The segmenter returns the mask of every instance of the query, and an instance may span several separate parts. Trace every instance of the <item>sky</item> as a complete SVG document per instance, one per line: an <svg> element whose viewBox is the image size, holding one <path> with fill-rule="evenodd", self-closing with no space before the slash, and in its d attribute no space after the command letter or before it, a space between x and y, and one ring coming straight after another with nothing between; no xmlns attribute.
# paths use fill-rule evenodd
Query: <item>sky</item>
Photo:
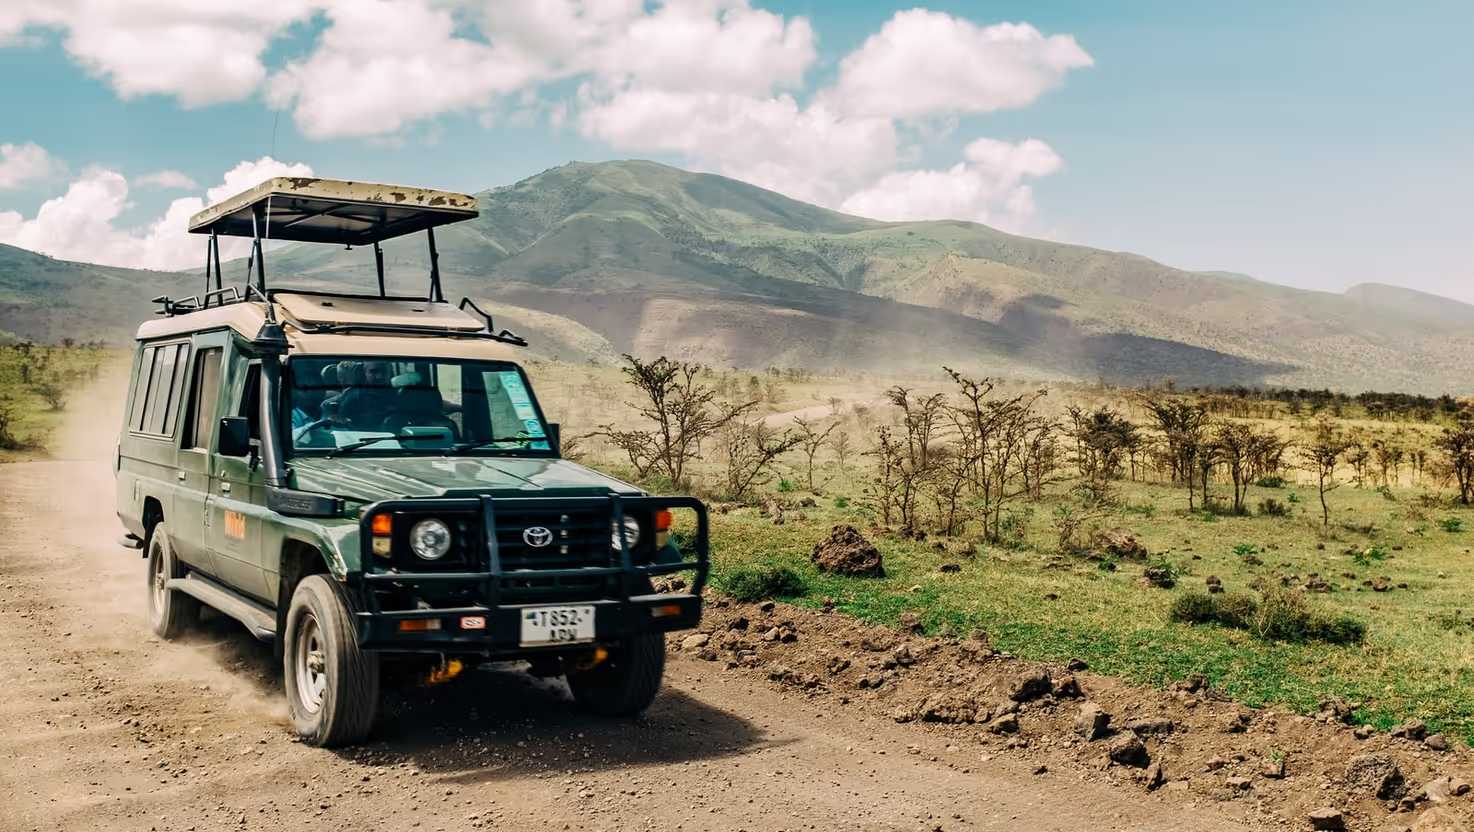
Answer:
<svg viewBox="0 0 1474 832"><path fill-rule="evenodd" d="M1459 0L1210 4L1171 2L931 2L923 6L849 0L286 0L249 4L209 4L186 0L3 0L0 23L0 241L69 259L148 268L190 268L202 260L204 247L183 232L190 213L274 174L316 175L474 191L507 184L569 161L644 158L740 178L807 201L880 219L966 219L1020 233L1142 254L1182 268L1231 271L1298 287L1337 291L1362 282L1390 283L1474 301L1474 4Z"/></svg>

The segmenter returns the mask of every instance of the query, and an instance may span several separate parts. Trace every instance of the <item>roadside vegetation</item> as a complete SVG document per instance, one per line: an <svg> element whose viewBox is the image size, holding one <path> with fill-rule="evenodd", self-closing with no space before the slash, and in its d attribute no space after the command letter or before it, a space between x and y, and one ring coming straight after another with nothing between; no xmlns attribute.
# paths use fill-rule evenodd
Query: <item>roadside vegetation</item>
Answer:
<svg viewBox="0 0 1474 832"><path fill-rule="evenodd" d="M78 343L69 339L62 344L51 346L28 343L0 344L0 461L13 461L40 455L46 451L53 431L60 422L73 397L92 385L108 362L117 358L112 352L97 344Z"/></svg>
<svg viewBox="0 0 1474 832"><path fill-rule="evenodd" d="M1310 714L1333 695L1358 703L1357 720L1385 728L1414 717L1474 741L1474 702L1462 693L1474 674L1464 658L1474 650L1474 531L1468 484L1474 471L1474 418L1467 404L1448 398L1299 391L1114 389L1097 386L1006 382L939 368L934 377L818 376L793 370L723 371L669 361L671 386L629 384L632 370L542 364L532 369L548 411L564 421L583 461L641 481L654 490L691 489L712 502L716 588L743 599L786 598L894 626L915 620L932 635L964 637L983 632L995 647L1034 660L1084 659L1095 670L1159 686L1202 672L1221 690L1251 705L1278 703ZM819 571L809 556L836 524L852 525L881 548L885 577L850 577ZM705 402L706 418L680 417L703 428L687 442L649 413L660 402ZM659 464L633 464L629 448L658 448ZM590 412L592 401L629 404Z"/></svg>

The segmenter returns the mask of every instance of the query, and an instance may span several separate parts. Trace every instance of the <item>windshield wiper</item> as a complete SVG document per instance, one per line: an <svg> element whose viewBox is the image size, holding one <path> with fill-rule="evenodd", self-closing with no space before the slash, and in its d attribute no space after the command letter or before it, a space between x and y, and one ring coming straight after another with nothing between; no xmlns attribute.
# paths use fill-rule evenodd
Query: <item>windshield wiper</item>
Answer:
<svg viewBox="0 0 1474 832"><path fill-rule="evenodd" d="M389 440L425 440L433 437L417 434L396 434L394 435L384 435L365 438L346 445L337 447L325 455L328 458L349 453L372 444Z"/></svg>
<svg viewBox="0 0 1474 832"><path fill-rule="evenodd" d="M518 437L499 437L458 443L452 446L452 450L459 452L473 450L500 443L509 443L514 442L527 443L539 441L546 441L544 437L520 436Z"/></svg>

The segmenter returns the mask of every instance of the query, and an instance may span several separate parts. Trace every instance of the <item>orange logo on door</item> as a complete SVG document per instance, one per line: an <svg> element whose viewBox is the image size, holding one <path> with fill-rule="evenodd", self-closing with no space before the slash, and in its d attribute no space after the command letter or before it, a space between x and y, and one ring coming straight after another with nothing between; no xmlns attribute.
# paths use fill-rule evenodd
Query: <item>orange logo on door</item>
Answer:
<svg viewBox="0 0 1474 832"><path fill-rule="evenodd" d="M239 512L227 510L224 513L224 533L226 537L239 541L244 539L246 535L246 522L245 515Z"/></svg>

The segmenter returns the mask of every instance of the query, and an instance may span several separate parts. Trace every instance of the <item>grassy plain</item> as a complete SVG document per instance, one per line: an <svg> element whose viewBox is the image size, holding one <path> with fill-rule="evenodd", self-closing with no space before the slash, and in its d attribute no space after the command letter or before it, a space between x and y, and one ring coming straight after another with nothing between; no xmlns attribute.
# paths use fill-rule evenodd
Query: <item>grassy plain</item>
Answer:
<svg viewBox="0 0 1474 832"><path fill-rule="evenodd" d="M809 590L796 603L818 606L831 599L839 609L867 621L895 624L904 612L916 613L929 633L965 636L982 629L997 649L1038 660L1084 659L1096 671L1158 686L1202 672L1221 690L1251 705L1277 704L1310 713L1330 695L1360 704L1359 720L1384 728L1413 717L1474 743L1474 515L1429 473L1417 476L1406 466L1387 488L1355 487L1349 467L1337 471L1341 486L1329 493L1331 524L1323 529L1312 475L1287 465L1283 487L1251 487L1249 506L1271 497L1288 507L1288 515L1229 515L1187 510L1187 490L1165 482L1118 481L1117 502L1095 521L1103 527L1124 527L1137 535L1151 554L1147 563L1120 562L1112 572L1089 560L1060 554L1054 524L1056 509L1079 509L1068 479L1051 488L1040 502L1021 503L1023 536L1008 547L985 545L976 535L912 540L879 531L865 498L873 427L896 418L882 392L898 382L927 392L945 390L945 377L901 379L870 375L791 379L736 372L718 387L763 396L762 415L775 429L791 425L791 413L839 423L854 448L842 467L829 446L820 451L814 492L804 489L804 462L797 452L783 457L773 480L747 505L722 505L714 518L714 581L755 564L790 567L803 577ZM1332 586L1331 592L1306 594L1314 608L1349 614L1367 625L1367 641L1357 646L1266 641L1238 629L1171 622L1167 613L1174 598L1216 576L1228 591L1249 591L1256 582L1301 587L1314 572ZM564 419L566 436L584 433L603 421L633 425L632 397L615 370L544 363L531 371L551 416ZM808 555L835 523L851 523L871 536L884 554L887 576L880 579L834 577L816 572ZM1439 428L1431 424L1375 420L1348 407L1337 424L1370 440L1391 438L1410 446L1425 446ZM1052 389L1043 408L1058 415L1067 404L1112 404L1143 424L1124 391L1081 386ZM1304 421L1270 404L1256 422L1289 438L1304 436ZM584 461L629 476L615 449L585 440ZM1142 585L1146 565L1168 566L1179 575L1172 590ZM709 457L697 466L696 479L719 501L719 464ZM761 503L777 498L789 506L779 526ZM1390 589L1377 592L1367 585L1384 576ZM1212 487L1223 497L1230 486L1217 480Z"/></svg>

